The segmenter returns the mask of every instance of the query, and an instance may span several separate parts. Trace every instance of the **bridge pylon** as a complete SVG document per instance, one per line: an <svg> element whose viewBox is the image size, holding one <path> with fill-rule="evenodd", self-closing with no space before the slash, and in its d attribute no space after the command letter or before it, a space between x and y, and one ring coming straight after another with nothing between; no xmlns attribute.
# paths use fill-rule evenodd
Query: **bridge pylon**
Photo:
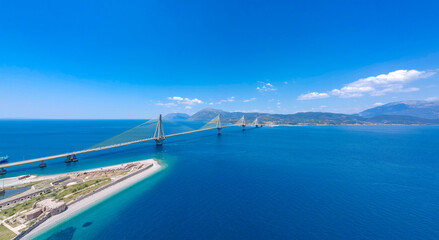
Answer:
<svg viewBox="0 0 439 240"><path fill-rule="evenodd" d="M162 119L162 115L160 113L159 118L156 127L153 139L155 140L157 146L161 146L166 137L163 129Z"/></svg>
<svg viewBox="0 0 439 240"><path fill-rule="evenodd" d="M216 126L218 130L218 135L221 135L222 124L221 121L221 114L219 114L218 117L217 122L217 126Z"/></svg>
<svg viewBox="0 0 439 240"><path fill-rule="evenodd" d="M242 116L242 126L241 124L242 128L242 131L245 131L245 127L246 125L245 120L245 116L246 115Z"/></svg>

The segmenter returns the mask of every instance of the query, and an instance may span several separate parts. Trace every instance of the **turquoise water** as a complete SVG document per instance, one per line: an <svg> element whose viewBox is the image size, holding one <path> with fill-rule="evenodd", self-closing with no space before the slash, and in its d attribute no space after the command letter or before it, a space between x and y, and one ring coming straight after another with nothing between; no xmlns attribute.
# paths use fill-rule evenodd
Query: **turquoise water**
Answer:
<svg viewBox="0 0 439 240"><path fill-rule="evenodd" d="M48 162L48 169L18 169L7 174L19 174L23 172L58 172L139 159L153 156L159 158L168 168L66 221L40 236L36 239L439 239L439 201L439 126L321 126L315 127L285 127L250 129L242 133L239 128L224 129L220 137L212 131L168 139L163 147L157 148L151 143L140 144L116 153L90 155L80 159L76 166L68 167L59 159L59 164ZM68 124L80 124L76 122L57 122L58 126L55 130L50 123L31 122L13 124L28 124L29 129L43 133L34 135L52 143L33 148L34 154L27 150L27 143L44 144L40 141L32 141L33 136L14 135L13 130L9 135L18 145L0 139L1 150L10 156L27 155L45 155L43 151L60 151L65 147L73 148L84 145L83 140L92 144L116 132L136 125L136 121L82 121L79 133ZM57 139L70 134L78 137L61 144ZM0 134L9 128L1 127L6 123L0 121ZM67 134L62 126L66 124L70 126Z"/></svg>
<svg viewBox="0 0 439 240"><path fill-rule="evenodd" d="M2 200L14 195L18 194L30 189L30 187L23 187L25 188L21 188L15 189L5 190L5 192L1 193L0 194L0 200Z"/></svg>

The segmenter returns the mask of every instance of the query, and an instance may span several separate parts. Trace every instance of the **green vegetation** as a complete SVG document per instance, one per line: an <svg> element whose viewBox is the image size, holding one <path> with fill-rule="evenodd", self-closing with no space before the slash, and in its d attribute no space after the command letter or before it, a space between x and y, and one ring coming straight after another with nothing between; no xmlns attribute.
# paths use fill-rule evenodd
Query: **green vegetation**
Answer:
<svg viewBox="0 0 439 240"><path fill-rule="evenodd" d="M85 182L73 185L74 186L68 186L70 187L64 186L62 188L63 190L57 192L55 198L58 199L62 199L66 196L70 194L77 193L82 195L84 193L80 190L82 190L90 186L97 184L99 184L99 186L102 186L102 182L108 183L110 179L108 178L104 179L102 179L92 180Z"/></svg>
<svg viewBox="0 0 439 240"><path fill-rule="evenodd" d="M51 182L54 180L50 180L46 181L41 181L36 184L33 185L35 189L40 189L47 188L51 186Z"/></svg>
<svg viewBox="0 0 439 240"><path fill-rule="evenodd" d="M73 194L64 199L63 200L67 203L72 200L82 195L84 195L97 189L111 182L110 179L100 179L98 180L92 180L93 184L97 184L95 186L88 188L82 191L77 192L79 191L71 192L75 194ZM90 185L92 185L91 183Z"/></svg>
<svg viewBox="0 0 439 240"><path fill-rule="evenodd" d="M3 219L10 217L19 212L26 210L31 209L34 203L43 199L52 197L59 200L62 199L66 202L70 201L82 195L86 194L103 186L111 182L109 178L102 179L92 180L74 185L68 187L64 186L59 189L61 190L49 191L42 195L27 201L18 204L13 207L6 209L0 211L0 218ZM47 182L39 182L39 188L47 184ZM71 195L64 199L63 199L66 195Z"/></svg>
<svg viewBox="0 0 439 240"><path fill-rule="evenodd" d="M87 194L96 190L112 182L110 178L103 178L101 179L97 179L91 180L81 183L76 184L71 186L59 186L53 189L48 189L42 195L18 204L12 207L6 209L0 210L0 219L5 219L11 217L20 213L27 210L31 209L33 205L37 202L47 198L54 198L60 200L62 200L67 203L83 195ZM50 181L40 181L36 182L14 186L14 188L21 188L26 187L33 186L37 189L46 188L50 186ZM0 224L0 239L11 239L17 235L4 226ZM36 222L35 220L26 223L27 226L31 226ZM14 227L22 224L16 222L13 224L9 223L9 225L14 225ZM125 171L117 175L124 175L129 171ZM20 230L21 231L25 230L27 227Z"/></svg>
<svg viewBox="0 0 439 240"><path fill-rule="evenodd" d="M8 240L13 238L17 235L16 234L4 226L4 225L0 225L0 239L4 240Z"/></svg>
<svg viewBox="0 0 439 240"><path fill-rule="evenodd" d="M130 172L128 171L128 169L127 171L124 171L116 175L116 176L120 176L125 175Z"/></svg>
<svg viewBox="0 0 439 240"><path fill-rule="evenodd" d="M15 214L24 210L30 209L34 203L48 197L43 195L44 196L39 196L37 197L22 203L20 203L16 205L13 207L0 211L0 216L4 218L6 218L14 215Z"/></svg>

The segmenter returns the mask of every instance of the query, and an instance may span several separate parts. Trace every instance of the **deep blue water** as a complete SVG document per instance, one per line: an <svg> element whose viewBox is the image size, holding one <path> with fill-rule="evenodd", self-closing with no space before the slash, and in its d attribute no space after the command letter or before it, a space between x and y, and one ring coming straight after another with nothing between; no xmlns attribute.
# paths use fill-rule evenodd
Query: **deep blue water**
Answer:
<svg viewBox="0 0 439 240"><path fill-rule="evenodd" d="M168 166L164 170L110 198L46 232L37 239L386 239L439 239L439 126L317 126L313 127L285 127L250 129L242 133L239 128L224 129L222 136L217 136L214 130L187 136L168 139L163 147L157 148L151 143L140 144L126 149L122 152L110 151L106 154L97 154L81 157L76 165L66 166L62 159L47 162L48 166L44 171L37 168L11 170L8 175L27 173L51 173L89 168L153 157L159 158ZM142 121L0 121L0 156L3 152L15 159L23 154L27 158L68 151L89 146L136 125ZM20 130L15 132L11 125Z"/></svg>

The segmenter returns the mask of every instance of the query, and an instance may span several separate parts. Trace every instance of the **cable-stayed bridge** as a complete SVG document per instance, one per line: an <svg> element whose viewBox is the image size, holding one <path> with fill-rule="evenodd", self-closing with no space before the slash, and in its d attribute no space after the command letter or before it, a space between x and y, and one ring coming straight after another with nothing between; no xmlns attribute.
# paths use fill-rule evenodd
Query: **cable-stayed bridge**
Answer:
<svg viewBox="0 0 439 240"><path fill-rule="evenodd" d="M120 134L110 138L84 150L75 151L56 155L49 156L16 162L8 163L0 165L0 175L6 174L6 168L22 165L36 163L40 162L39 166L42 168L47 166L45 161L61 158L65 158L66 163L74 162L78 161L77 155L93 152L101 151L149 141L155 141L156 145L160 146L166 138L188 134L204 131L215 129L221 134L221 129L227 127L241 127L244 131L246 124L244 116L234 124L222 124L221 119L221 115L219 115L200 128L195 130L190 129L187 131L165 135L161 114L157 120L151 120L143 123ZM247 126L254 126L259 127L258 118L255 121Z"/></svg>

